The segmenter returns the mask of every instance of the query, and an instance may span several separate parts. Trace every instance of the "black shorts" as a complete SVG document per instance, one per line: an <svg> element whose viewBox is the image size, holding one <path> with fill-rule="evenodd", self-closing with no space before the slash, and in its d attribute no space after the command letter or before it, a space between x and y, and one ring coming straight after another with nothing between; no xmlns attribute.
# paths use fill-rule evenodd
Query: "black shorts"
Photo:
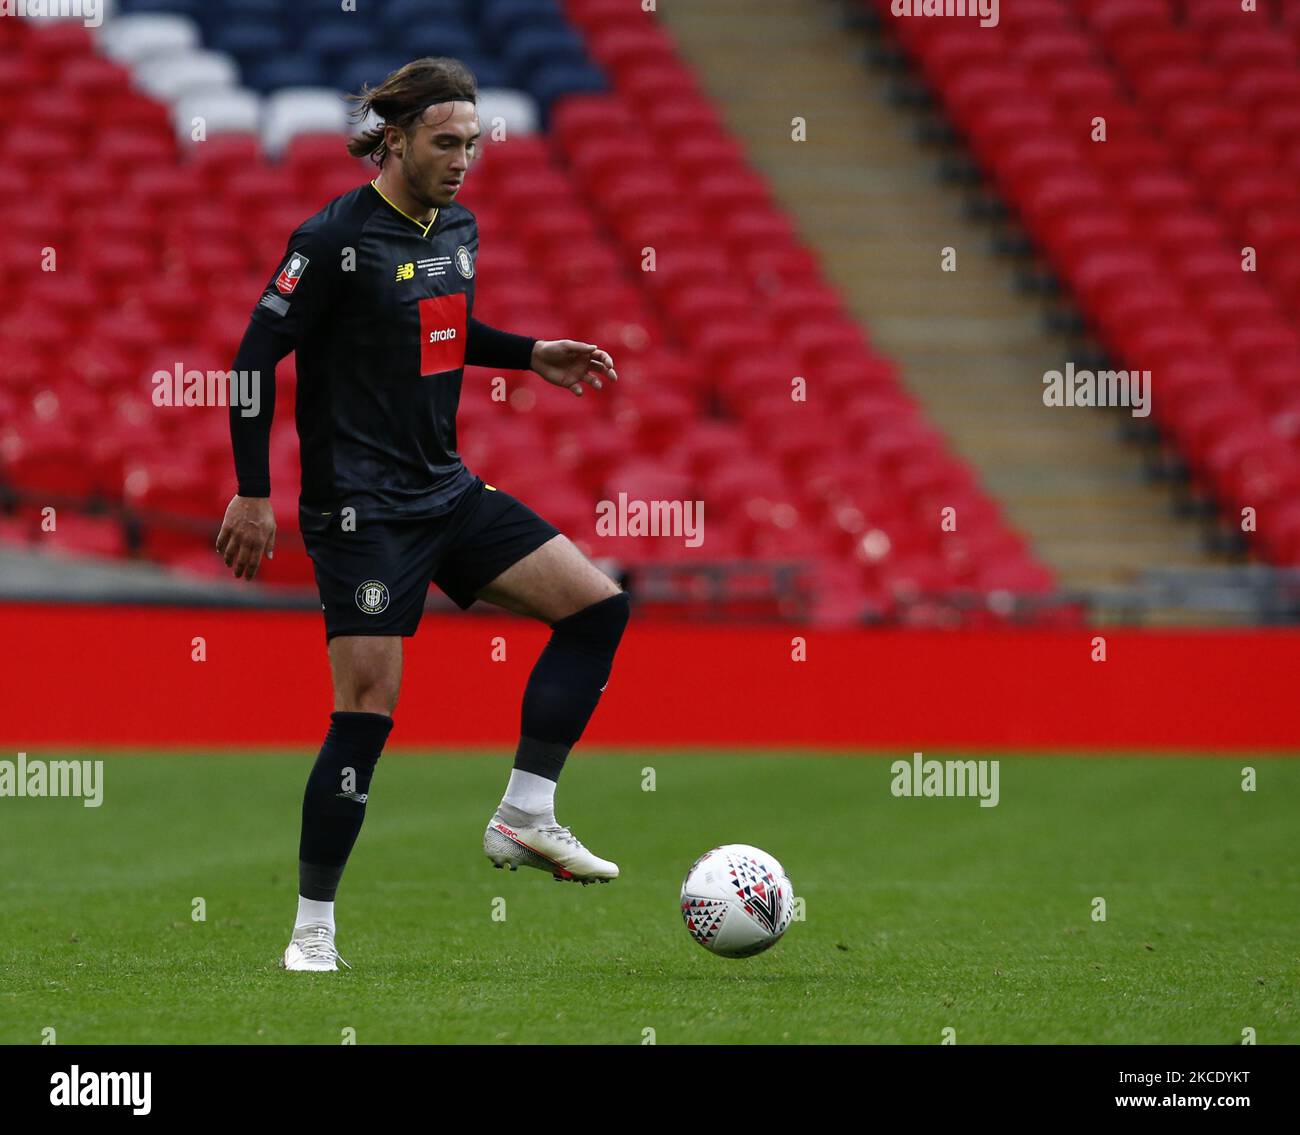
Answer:
<svg viewBox="0 0 1300 1135"><path fill-rule="evenodd" d="M342 532L339 514L323 517L300 510L300 524L306 548L312 559L325 617L327 641L337 635L413 635L417 629L431 580L463 610L476 602L476 592L529 553L559 534L557 529L516 498L476 478L448 514L434 518L359 522L356 531Z"/></svg>

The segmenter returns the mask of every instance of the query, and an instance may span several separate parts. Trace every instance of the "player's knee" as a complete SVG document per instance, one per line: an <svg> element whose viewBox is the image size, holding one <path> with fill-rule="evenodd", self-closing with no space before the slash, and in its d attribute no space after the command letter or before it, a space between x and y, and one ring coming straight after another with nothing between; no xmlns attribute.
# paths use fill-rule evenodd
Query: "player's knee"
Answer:
<svg viewBox="0 0 1300 1135"><path fill-rule="evenodd" d="M336 711L392 715L397 703L401 680L401 640L358 636L343 636L331 640L330 653Z"/></svg>
<svg viewBox="0 0 1300 1135"><path fill-rule="evenodd" d="M348 712L360 712L393 715L398 700L399 686L379 673L371 674L361 673L354 676L336 692L336 710Z"/></svg>
<svg viewBox="0 0 1300 1135"><path fill-rule="evenodd" d="M553 634L564 641L595 652L612 656L620 641L630 619L631 609L630 597L625 591L619 591L586 607L571 615L552 624Z"/></svg>

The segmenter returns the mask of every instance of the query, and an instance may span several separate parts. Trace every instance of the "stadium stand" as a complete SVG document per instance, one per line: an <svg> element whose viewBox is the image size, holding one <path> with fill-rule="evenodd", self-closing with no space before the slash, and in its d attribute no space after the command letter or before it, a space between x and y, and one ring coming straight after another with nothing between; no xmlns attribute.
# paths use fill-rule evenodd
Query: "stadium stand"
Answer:
<svg viewBox="0 0 1300 1135"><path fill-rule="evenodd" d="M14 505L0 537L31 540L46 499L87 506L76 524L60 521L60 545L87 553L137 555L211 577L225 572L210 540L234 487L224 409L157 408L149 398L156 371L228 369L250 309L295 224L373 171L345 154L343 91L423 51L462 55L480 74L484 126L504 121L507 140L489 145L462 198L478 216L483 238L478 315L489 323L543 337L584 337L609 348L623 377L616 391L577 403L512 374L506 410L489 399L491 373L467 369L460 415L461 449L470 468L519 491L592 554L669 570L691 560L806 564L818 620L925 619L926 595L1048 594L1055 582L901 385L895 369L849 316L657 24L634 6L605 0L388 3L363 23L331 4L122 0L97 33L67 22L0 21L0 94L15 111L0 130L3 289L0 477ZM702 499L708 504L705 547L593 535L593 503L623 493L646 499ZM295 535L297 447L288 406L296 378L291 358L279 369L280 407L272 443L272 477L281 535L267 583L308 584L312 567ZM1195 429L1205 475L1241 479L1250 454L1223 446L1259 437L1262 410L1248 401L1200 398L1170 428ZM971 127L999 158L1012 149L1045 228L1092 193L1088 181L1066 191L981 118ZM1282 332L1241 288L1213 295L1214 312L1234 324L1247 362ZM1088 241L1075 278L1099 291L1139 255ZM1166 321L1115 320L1146 341L1187 341L1169 295ZM939 532L941 506L962 511L962 534ZM1212 375L1184 370L1179 381L1208 390ZM796 376L819 396L792 403ZM1144 189L1167 213L1165 181ZM1058 144L1047 108L1039 142ZM1205 351L1202 365L1237 366ZM48 249L58 269L36 271ZM1097 201L1097 224L1115 222Z"/></svg>
<svg viewBox="0 0 1300 1135"><path fill-rule="evenodd" d="M1174 5L1158 0L1034 0L1005 6L998 26L983 28L973 20L931 21L894 17L887 0L876 0L879 17L904 48L970 149L1119 366L1152 370L1154 414L1163 433L1184 457L1193 482L1237 526L1246 507L1269 519L1249 535L1257 555L1279 565L1300 565L1300 384L1300 330L1300 194L1294 184L1300 133L1296 6L1261 2L1259 18L1245 19L1236 0L1194 0ZM1094 139L1095 118L1106 120L1105 141ZM1257 266L1244 272L1248 248Z"/></svg>

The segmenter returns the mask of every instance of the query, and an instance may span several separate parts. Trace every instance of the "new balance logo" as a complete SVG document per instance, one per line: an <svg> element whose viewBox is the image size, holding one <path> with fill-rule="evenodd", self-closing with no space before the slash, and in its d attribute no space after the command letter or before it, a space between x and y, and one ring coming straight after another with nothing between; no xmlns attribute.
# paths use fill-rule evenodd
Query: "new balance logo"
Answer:
<svg viewBox="0 0 1300 1135"><path fill-rule="evenodd" d="M368 793L359 793L352 791L344 791L336 794L336 798L345 798L361 804L366 804L368 797Z"/></svg>

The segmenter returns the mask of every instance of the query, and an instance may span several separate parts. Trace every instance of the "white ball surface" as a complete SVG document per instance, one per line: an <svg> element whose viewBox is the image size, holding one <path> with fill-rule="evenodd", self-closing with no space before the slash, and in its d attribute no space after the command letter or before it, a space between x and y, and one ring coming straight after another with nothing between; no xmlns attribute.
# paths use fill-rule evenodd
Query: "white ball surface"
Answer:
<svg viewBox="0 0 1300 1135"><path fill-rule="evenodd" d="M791 922L794 900L793 887L780 862L764 851L751 845L729 844L707 851L690 868L681 888L681 910L687 929L699 944L717 955L733 958L748 957L768 949L780 939Z"/></svg>

